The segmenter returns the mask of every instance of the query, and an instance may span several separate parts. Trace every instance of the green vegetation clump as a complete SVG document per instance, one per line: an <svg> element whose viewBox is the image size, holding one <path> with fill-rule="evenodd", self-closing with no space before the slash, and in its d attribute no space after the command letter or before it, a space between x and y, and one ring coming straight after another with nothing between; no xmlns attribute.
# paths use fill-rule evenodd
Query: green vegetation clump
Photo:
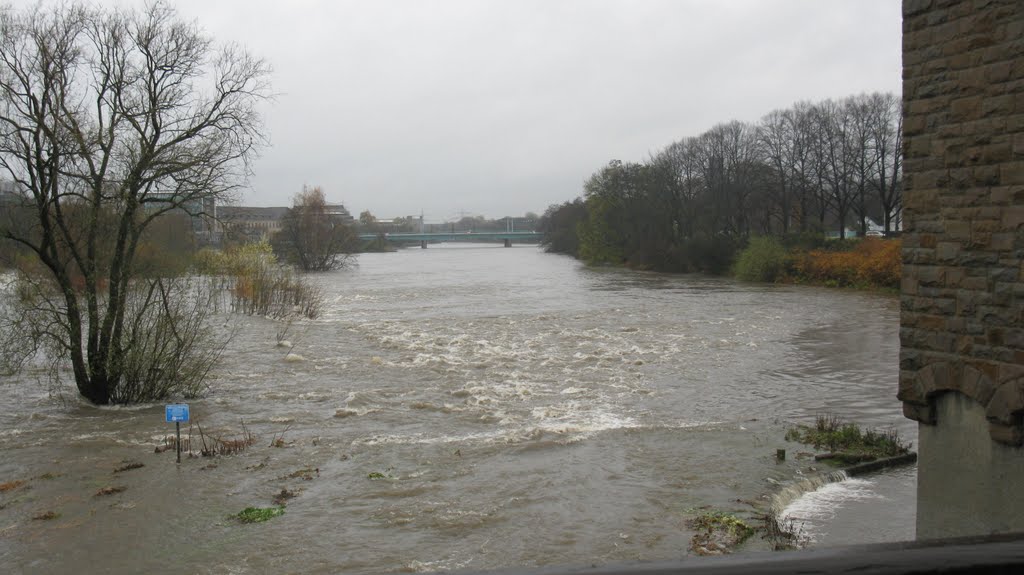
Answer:
<svg viewBox="0 0 1024 575"><path fill-rule="evenodd" d="M715 555L728 553L734 548L749 538L755 533L755 529L743 520L732 514L716 510L703 512L696 517L688 521L688 525L696 531L690 541L690 550L698 555Z"/></svg>
<svg viewBox="0 0 1024 575"><path fill-rule="evenodd" d="M255 523L264 522L278 516L283 515L285 511L283 507L269 507L265 508L253 507L248 507L235 516L241 523Z"/></svg>
<svg viewBox="0 0 1024 575"><path fill-rule="evenodd" d="M752 237L747 247L739 255L734 268L734 274L739 280L757 282L773 282L779 279L786 273L789 257L787 250L779 240L768 236Z"/></svg>
<svg viewBox="0 0 1024 575"><path fill-rule="evenodd" d="M830 459L840 463L851 463L883 457L890 457L908 453L910 447L899 436L895 430L882 431L868 430L863 432L857 424L846 423L834 415L822 415L817 417L814 426L799 425L786 431L786 439L812 445L817 448L827 448L835 455Z"/></svg>

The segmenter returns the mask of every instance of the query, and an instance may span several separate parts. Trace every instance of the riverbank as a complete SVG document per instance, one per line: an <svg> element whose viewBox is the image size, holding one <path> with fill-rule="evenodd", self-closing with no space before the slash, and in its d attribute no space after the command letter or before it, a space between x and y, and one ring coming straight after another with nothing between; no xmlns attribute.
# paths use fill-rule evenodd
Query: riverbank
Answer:
<svg viewBox="0 0 1024 575"><path fill-rule="evenodd" d="M899 290L901 274L901 240L872 237L843 240L818 240L798 236L790 238L757 237L751 239L747 247L740 252L732 269L733 275L742 281L797 284L894 291Z"/></svg>

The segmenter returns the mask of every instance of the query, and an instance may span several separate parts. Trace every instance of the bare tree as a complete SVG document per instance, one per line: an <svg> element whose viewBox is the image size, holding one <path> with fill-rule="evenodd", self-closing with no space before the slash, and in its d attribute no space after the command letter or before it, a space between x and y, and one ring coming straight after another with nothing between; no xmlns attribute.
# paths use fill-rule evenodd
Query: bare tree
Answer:
<svg viewBox="0 0 1024 575"><path fill-rule="evenodd" d="M345 224L337 215L330 213L323 191L318 187L308 188L304 187L302 192L296 195L292 206L283 218L281 229L275 236L274 241L275 250L283 259L295 265L304 271L325 271L343 268L351 263L357 237L351 227Z"/></svg>
<svg viewBox="0 0 1024 575"><path fill-rule="evenodd" d="M875 183L873 187L877 192L882 210L884 233L889 234L899 227L902 202L902 112L900 99L890 93L875 93L870 96L869 101L870 118L869 123L872 132L873 148L875 155Z"/></svg>
<svg viewBox="0 0 1024 575"><path fill-rule="evenodd" d="M757 129L757 138L763 157L775 172L776 187L771 195L777 207L782 234L788 233L793 215L792 197L793 193L794 150L797 139L792 131L794 126L790 117L792 110L776 110L763 117Z"/></svg>
<svg viewBox="0 0 1024 575"><path fill-rule="evenodd" d="M877 156L874 149L870 97L864 94L847 98L843 104L848 111L850 118L849 151L851 168L850 172L851 184L854 189L852 196L852 208L857 220L859 237L867 234L867 221L869 214L869 200L874 200L874 193L869 197L868 192L873 180L873 175L877 167Z"/></svg>
<svg viewBox="0 0 1024 575"><path fill-rule="evenodd" d="M190 368L190 360L211 361L185 332L198 329L178 299L191 297L189 288L168 289L169 280L155 272L140 273L140 248L152 223L166 213L184 213L194 218L206 216L212 203L242 185L257 146L262 142L257 104L268 96L268 65L235 46L218 47L192 23L182 21L167 3L159 0L142 11L110 10L75 4L0 11L0 167L22 196L32 224L26 228L3 227L0 234L31 252L36 259L23 284L35 312L19 325L54 357L69 362L80 394L97 404L148 399L135 392L140 389L162 389L154 382L202 378L206 370ZM166 326L159 340L139 338L146 325ZM178 357L173 362L159 362L168 354Z"/></svg>

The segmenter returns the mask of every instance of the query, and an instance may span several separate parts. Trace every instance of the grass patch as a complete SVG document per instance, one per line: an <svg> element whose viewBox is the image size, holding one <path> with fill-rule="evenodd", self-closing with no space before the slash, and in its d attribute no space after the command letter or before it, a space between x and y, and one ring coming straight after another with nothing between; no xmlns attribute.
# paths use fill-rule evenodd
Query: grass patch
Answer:
<svg viewBox="0 0 1024 575"><path fill-rule="evenodd" d="M789 429L785 435L786 440L809 444L819 449L824 448L830 451L829 457L817 455L816 459L833 461L839 464L846 464L886 457L891 457L908 453L910 445L902 440L895 430L880 431L872 430L863 431L858 425L845 422L836 416L830 414L817 416L814 426L800 425Z"/></svg>
<svg viewBox="0 0 1024 575"><path fill-rule="evenodd" d="M284 514L285 511L283 507L270 507L266 508L248 507L240 512L235 516L241 523L258 523L267 521L273 518Z"/></svg>
<svg viewBox="0 0 1024 575"><path fill-rule="evenodd" d="M46 521L58 519L60 516L60 514L53 511L47 511L34 516L31 518L34 520Z"/></svg>
<svg viewBox="0 0 1024 575"><path fill-rule="evenodd" d="M712 510L701 513L688 521L688 525L696 531L690 541L690 550L697 555L719 555L729 553L737 546L749 538L755 533L755 529L743 520L732 514L716 510Z"/></svg>

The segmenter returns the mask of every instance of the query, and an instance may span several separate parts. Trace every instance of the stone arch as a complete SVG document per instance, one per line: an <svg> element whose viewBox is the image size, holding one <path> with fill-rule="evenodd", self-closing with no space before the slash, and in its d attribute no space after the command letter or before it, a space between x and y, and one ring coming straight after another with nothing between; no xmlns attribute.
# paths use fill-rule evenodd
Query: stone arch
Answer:
<svg viewBox="0 0 1024 575"><path fill-rule="evenodd" d="M1003 383L996 388L986 406L986 417L989 422L989 430L993 440L1006 444L1017 446L1024 444L1024 397L1024 377L1018 377Z"/></svg>

